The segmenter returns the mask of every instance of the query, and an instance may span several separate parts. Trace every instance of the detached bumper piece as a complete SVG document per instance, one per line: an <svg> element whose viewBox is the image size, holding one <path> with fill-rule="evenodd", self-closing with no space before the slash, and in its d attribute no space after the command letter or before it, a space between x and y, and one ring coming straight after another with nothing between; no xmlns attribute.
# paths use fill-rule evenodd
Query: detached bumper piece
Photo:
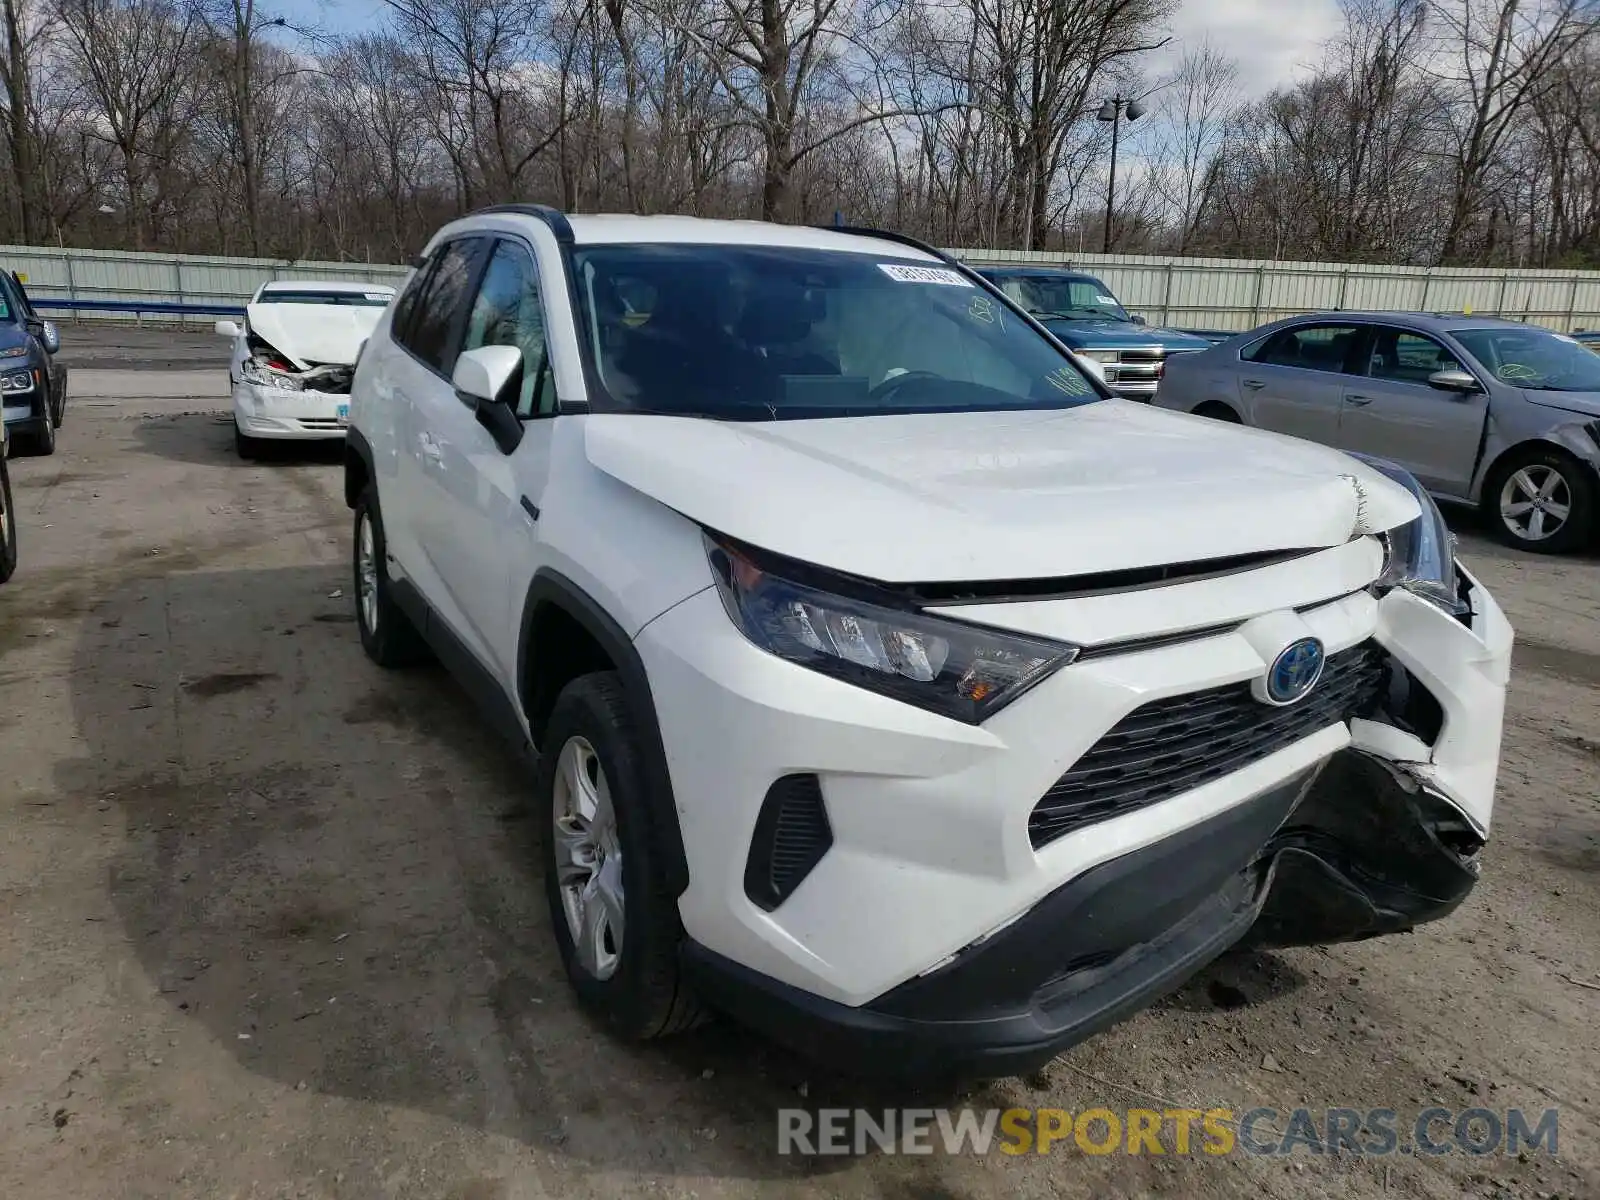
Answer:
<svg viewBox="0 0 1600 1200"><path fill-rule="evenodd" d="M1041 901L1021 918L958 953L951 961L859 1008L829 1001L754 972L692 942L684 947L685 970L705 1000L774 1039L850 1073L907 1078L995 1078L1035 1071L1064 1050L1153 1003L1237 943L1278 946L1348 940L1401 930L1450 913L1476 882L1478 841L1452 808L1366 755L1346 750L1325 765L1189 829L1087 871Z"/></svg>
<svg viewBox="0 0 1600 1200"><path fill-rule="evenodd" d="M1273 874L1266 904L1246 941L1260 947L1331 944L1401 932L1448 915L1461 903L1478 879L1481 838L1448 802L1425 791L1397 769L1365 755L1347 752L1332 759L1305 801L1272 839Z"/></svg>

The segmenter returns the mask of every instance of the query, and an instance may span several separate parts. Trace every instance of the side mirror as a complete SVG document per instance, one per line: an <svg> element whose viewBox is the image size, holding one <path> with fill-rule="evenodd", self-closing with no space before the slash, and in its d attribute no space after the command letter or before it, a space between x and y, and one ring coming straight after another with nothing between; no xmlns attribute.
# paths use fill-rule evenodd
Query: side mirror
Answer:
<svg viewBox="0 0 1600 1200"><path fill-rule="evenodd" d="M216 334L231 339L236 339L242 335L242 329L237 322L230 320L217 320L214 327Z"/></svg>
<svg viewBox="0 0 1600 1200"><path fill-rule="evenodd" d="M464 352L458 357L453 371L452 382L458 397L471 408L498 402L511 378L520 372L522 361L521 350L510 346L486 346Z"/></svg>
<svg viewBox="0 0 1600 1200"><path fill-rule="evenodd" d="M1472 374L1459 368L1449 368L1435 372L1428 377L1428 382L1431 387L1441 390L1459 393L1469 393L1482 391L1481 386Z"/></svg>
<svg viewBox="0 0 1600 1200"><path fill-rule="evenodd" d="M519 445L523 434L522 424L511 404L504 402L513 387L520 387L523 366L522 353L518 348L507 346L486 346L462 353L457 359L452 375L452 384L460 401L474 410L477 421L491 436L502 453L509 454Z"/></svg>
<svg viewBox="0 0 1600 1200"><path fill-rule="evenodd" d="M1144 326L1148 323L1146 318L1143 315L1133 314L1130 317L1130 322L1135 325Z"/></svg>
<svg viewBox="0 0 1600 1200"><path fill-rule="evenodd" d="M61 343L58 329L53 321L42 321L39 336L42 344L48 354L54 355L60 351Z"/></svg>

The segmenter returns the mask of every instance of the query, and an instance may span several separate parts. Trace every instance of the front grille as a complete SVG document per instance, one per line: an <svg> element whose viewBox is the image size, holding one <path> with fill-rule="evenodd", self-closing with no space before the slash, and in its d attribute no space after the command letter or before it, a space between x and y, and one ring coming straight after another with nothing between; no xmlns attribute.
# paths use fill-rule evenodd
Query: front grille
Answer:
<svg viewBox="0 0 1600 1200"><path fill-rule="evenodd" d="M1164 360L1165 351L1158 348L1153 349L1133 349L1123 350L1120 354L1119 361L1125 364L1159 364Z"/></svg>
<svg viewBox="0 0 1600 1200"><path fill-rule="evenodd" d="M1369 642L1328 657L1322 678L1307 698L1289 707L1271 707L1255 700L1248 681L1154 701L1129 714L1085 753L1036 805L1029 819L1030 838L1035 849L1082 827L1157 803L1230 774L1332 724L1369 712L1381 694L1386 673L1386 655L1375 643Z"/></svg>

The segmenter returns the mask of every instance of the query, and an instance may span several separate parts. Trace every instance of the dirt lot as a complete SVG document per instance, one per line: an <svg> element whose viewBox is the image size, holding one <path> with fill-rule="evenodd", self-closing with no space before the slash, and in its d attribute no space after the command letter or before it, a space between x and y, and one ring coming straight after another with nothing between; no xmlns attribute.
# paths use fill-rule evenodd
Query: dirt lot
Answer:
<svg viewBox="0 0 1600 1200"><path fill-rule="evenodd" d="M1560 1155L1383 1159L1083 1156L797 1158L776 1153L777 1108L919 1102L834 1080L724 1024L649 1051L618 1046L573 1008L551 946L524 802L527 775L442 674L383 675L363 659L350 621L348 530L336 456L304 455L248 466L231 455L221 341L147 331L74 336L74 396L56 458L14 461L23 566L0 595L0 1197L106 1197L834 1197L931 1200L1050 1196L1594 1197L1600 1194L1600 705L1600 561L1515 558L1463 528L1466 560L1494 589L1519 630L1495 834L1480 888L1456 916L1408 937L1330 950L1230 957L1166 1003L1059 1059L1046 1073L966 1096L978 1106L1391 1107L1405 1119L1424 1106L1560 1109Z"/></svg>

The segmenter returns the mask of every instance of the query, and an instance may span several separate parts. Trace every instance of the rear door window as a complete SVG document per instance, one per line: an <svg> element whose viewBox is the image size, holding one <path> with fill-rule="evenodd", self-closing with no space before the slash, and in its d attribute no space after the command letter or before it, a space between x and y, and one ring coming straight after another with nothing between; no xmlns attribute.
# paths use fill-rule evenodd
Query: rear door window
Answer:
<svg viewBox="0 0 1600 1200"><path fill-rule="evenodd" d="M1343 324L1327 324L1294 327L1282 330L1247 350L1242 357L1256 363L1336 373L1352 373L1352 356L1364 337L1364 330L1358 326Z"/></svg>

